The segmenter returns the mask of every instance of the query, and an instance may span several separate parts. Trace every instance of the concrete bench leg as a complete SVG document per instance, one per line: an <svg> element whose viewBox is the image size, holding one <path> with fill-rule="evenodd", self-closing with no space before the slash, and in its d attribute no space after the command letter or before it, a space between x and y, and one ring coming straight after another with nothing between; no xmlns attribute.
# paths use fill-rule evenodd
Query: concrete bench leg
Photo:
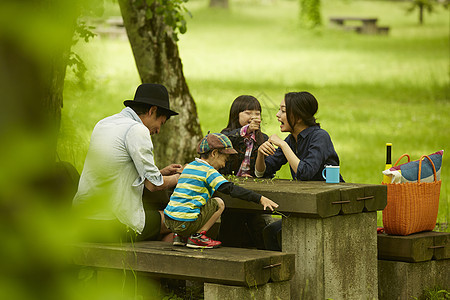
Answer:
<svg viewBox="0 0 450 300"><path fill-rule="evenodd" d="M377 253L376 212L366 212L357 214L340 215L323 219L316 219L293 216L283 218L282 239L282 246L283 252L296 253L295 274L291 282L291 293L292 299L378 299Z"/></svg>
<svg viewBox="0 0 450 300"><path fill-rule="evenodd" d="M437 287L450 290L450 258L443 260L433 260L429 261L412 263L396 261L378 260L379 285L379 299L410 299L421 296L424 290Z"/></svg>
<svg viewBox="0 0 450 300"><path fill-rule="evenodd" d="M256 287L244 287L223 285L219 284L207 283L204 284L204 299L207 300L237 300L235 299L244 300L251 300L255 299L262 300L270 300L275 299L286 300L290 300L290 285L289 281L284 281L280 282L276 282L268 283L264 285Z"/></svg>

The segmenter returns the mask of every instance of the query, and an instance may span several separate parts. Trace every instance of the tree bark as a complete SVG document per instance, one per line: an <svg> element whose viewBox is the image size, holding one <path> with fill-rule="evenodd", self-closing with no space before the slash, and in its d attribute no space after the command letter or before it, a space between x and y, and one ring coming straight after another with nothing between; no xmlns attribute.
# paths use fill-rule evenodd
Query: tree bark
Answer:
<svg viewBox="0 0 450 300"><path fill-rule="evenodd" d="M124 23L131 46L140 77L143 83L159 83L165 85L169 92L171 108L180 114L177 116L173 116L162 128L159 134L151 137L154 143L155 161L160 168L172 163L179 163L183 164L192 161L196 154L196 148L202 136L196 106L185 80L177 44L173 37L173 29L166 24L162 16L156 14L157 0L149 5L146 1L128 0L119 0L120 7ZM151 12L152 18L148 17Z"/></svg>
<svg viewBox="0 0 450 300"><path fill-rule="evenodd" d="M300 22L303 27L310 28L314 28L319 26L322 24L321 17L321 5L320 0L300 0Z"/></svg>
<svg viewBox="0 0 450 300"><path fill-rule="evenodd" d="M424 5L423 3L419 3L419 24L422 25L423 25L423 21L424 9Z"/></svg>

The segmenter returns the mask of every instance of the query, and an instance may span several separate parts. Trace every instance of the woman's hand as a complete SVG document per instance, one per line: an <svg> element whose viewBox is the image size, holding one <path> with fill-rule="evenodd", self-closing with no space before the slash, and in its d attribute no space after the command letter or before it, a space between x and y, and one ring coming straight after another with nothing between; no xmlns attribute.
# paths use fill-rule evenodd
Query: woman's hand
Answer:
<svg viewBox="0 0 450 300"><path fill-rule="evenodd" d="M267 141L265 142L259 146L258 151L258 153L263 155L266 156L272 155L274 154L276 149L275 148L270 141Z"/></svg>
<svg viewBox="0 0 450 300"><path fill-rule="evenodd" d="M268 198L264 196L261 196L260 203L264 208L265 211L267 207L268 208L272 211L279 206L279 205Z"/></svg>
<svg viewBox="0 0 450 300"><path fill-rule="evenodd" d="M289 146L287 142L283 140L275 134L269 138L268 142L270 142L279 147L288 161L290 166L292 170L296 175L297 177L298 166L300 162L300 160L297 156Z"/></svg>
<svg viewBox="0 0 450 300"><path fill-rule="evenodd" d="M178 173L179 174L181 173L183 169L182 165L178 164L172 164L160 170L161 174L164 176L168 176L173 175Z"/></svg>
<svg viewBox="0 0 450 300"><path fill-rule="evenodd" d="M271 136L270 137L268 141L277 146L277 147L281 147L284 142L285 141L281 139L278 135L274 134Z"/></svg>

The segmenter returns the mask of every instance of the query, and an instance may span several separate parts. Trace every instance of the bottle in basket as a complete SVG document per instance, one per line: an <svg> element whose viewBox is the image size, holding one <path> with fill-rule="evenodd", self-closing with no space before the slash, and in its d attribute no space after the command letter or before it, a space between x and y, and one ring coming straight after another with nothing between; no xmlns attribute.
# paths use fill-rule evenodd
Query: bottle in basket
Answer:
<svg viewBox="0 0 450 300"><path fill-rule="evenodd" d="M386 143L386 161L385 170L389 169L392 167L392 163L391 154L392 143ZM383 183L391 183L391 177L389 176L383 175Z"/></svg>

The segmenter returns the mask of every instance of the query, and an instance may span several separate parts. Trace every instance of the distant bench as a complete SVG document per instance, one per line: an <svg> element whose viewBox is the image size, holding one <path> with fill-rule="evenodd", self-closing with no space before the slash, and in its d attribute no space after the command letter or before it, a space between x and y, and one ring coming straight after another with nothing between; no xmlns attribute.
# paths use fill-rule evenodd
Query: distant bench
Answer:
<svg viewBox="0 0 450 300"><path fill-rule="evenodd" d="M389 27L381 27L377 26L378 18L362 17L330 17L329 19L332 24L343 29L355 31L362 34L387 34L389 31ZM347 25L349 21L350 22L361 22L361 25L351 26Z"/></svg>
<svg viewBox="0 0 450 300"><path fill-rule="evenodd" d="M295 255L291 254L272 251L223 247L215 249L196 250L185 247L176 247L167 242L151 241L134 243L116 244L83 243L74 246L73 264L77 265L94 267L101 271L105 269L127 270L157 277L170 278L186 280L199 280L205 283L204 287L205 299L220 299L223 293L236 295L235 299L252 299L253 295L260 299L259 295L273 295L272 299L290 299L290 281L295 271Z"/></svg>

